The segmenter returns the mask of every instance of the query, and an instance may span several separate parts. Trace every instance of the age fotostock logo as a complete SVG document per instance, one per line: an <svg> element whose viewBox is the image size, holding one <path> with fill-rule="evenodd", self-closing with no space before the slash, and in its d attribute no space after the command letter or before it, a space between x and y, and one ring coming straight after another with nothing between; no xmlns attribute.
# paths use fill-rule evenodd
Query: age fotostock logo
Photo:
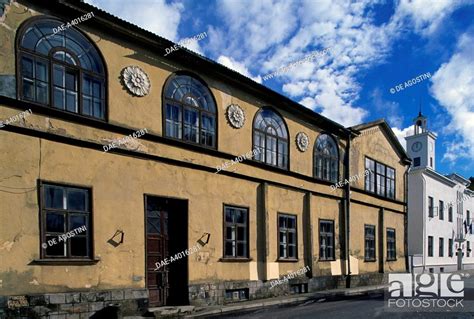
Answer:
<svg viewBox="0 0 474 319"><path fill-rule="evenodd" d="M463 301L464 295L464 284L463 277L469 276L468 274L452 273L442 273L438 274L430 273L424 273L422 274L389 274L388 303L387 307L393 310L414 311L421 311L446 310L451 311L464 309Z"/></svg>

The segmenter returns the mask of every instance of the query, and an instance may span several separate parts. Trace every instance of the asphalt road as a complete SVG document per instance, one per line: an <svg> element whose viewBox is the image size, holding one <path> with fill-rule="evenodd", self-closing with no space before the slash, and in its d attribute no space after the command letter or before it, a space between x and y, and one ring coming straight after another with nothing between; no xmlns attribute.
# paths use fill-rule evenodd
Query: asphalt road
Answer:
<svg viewBox="0 0 474 319"><path fill-rule="evenodd" d="M354 319L382 318L386 319L390 318L441 318L445 319L454 318L459 319L470 318L474 318L474 312L453 312L449 313L417 312L390 312L386 310L383 294L353 298L346 300L338 300L330 301L326 300L314 301L310 301L302 304L284 307L267 308L239 314L213 317L214 318L259 318L284 319L289 318L293 319L326 318L330 319L334 318L341 319L349 318Z"/></svg>
<svg viewBox="0 0 474 319"><path fill-rule="evenodd" d="M284 319L288 318L295 319L317 318L358 319L381 318L385 319L400 318L433 318L454 319L474 318L474 275L469 278L464 278L464 295L462 306L458 306L454 311L446 311L449 307L442 308L444 312L439 312L431 307L425 308L417 308L416 310L408 312L406 308L393 309L388 308L388 303L384 298L383 292L360 296L348 297L344 299L332 299L334 300L323 299L308 301L303 303L260 309L234 314L215 316L208 318L227 318Z"/></svg>

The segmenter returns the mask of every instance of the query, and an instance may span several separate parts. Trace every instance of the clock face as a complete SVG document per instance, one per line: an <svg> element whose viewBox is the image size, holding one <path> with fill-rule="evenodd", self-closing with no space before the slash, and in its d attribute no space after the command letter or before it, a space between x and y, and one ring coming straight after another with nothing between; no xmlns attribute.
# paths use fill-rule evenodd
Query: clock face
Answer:
<svg viewBox="0 0 474 319"><path fill-rule="evenodd" d="M420 142L416 142L412 145L411 149L412 147L412 151L417 152L421 150L422 148L422 143Z"/></svg>

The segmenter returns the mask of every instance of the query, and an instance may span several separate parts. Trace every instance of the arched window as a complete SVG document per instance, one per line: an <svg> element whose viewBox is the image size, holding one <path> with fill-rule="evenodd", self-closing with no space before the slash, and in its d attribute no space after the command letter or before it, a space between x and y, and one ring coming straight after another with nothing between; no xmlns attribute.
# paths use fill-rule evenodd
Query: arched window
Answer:
<svg viewBox="0 0 474 319"><path fill-rule="evenodd" d="M282 118L275 112L268 108L264 108L257 113L254 120L253 129L254 139L253 141L255 153L256 151L255 159L263 162L272 165L287 169L288 167L288 134L286 126Z"/></svg>
<svg viewBox="0 0 474 319"><path fill-rule="evenodd" d="M199 80L188 75L183 75L173 74L166 82L164 92L163 114L165 114L165 134L166 136L210 147L216 147L216 106L212 95L209 89Z"/></svg>
<svg viewBox="0 0 474 319"><path fill-rule="evenodd" d="M315 143L314 154L314 176L321 179L333 182L337 182L338 176L339 158L337 144L331 136L327 134L320 134Z"/></svg>
<svg viewBox="0 0 474 319"><path fill-rule="evenodd" d="M73 27L60 30L61 21L48 18L33 18L23 26L18 37L18 85L20 99L83 115L101 119L105 119L105 71L102 59L93 43L86 38L83 34Z"/></svg>

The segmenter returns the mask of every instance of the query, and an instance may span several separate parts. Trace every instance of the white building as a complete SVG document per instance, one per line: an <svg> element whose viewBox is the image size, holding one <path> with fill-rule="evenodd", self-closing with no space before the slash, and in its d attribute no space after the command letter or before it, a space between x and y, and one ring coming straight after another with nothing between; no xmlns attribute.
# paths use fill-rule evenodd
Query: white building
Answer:
<svg viewBox="0 0 474 319"><path fill-rule="evenodd" d="M408 174L408 244L409 266L416 272L444 272L474 268L474 242L474 225L470 225L474 214L474 192L468 189L470 181L456 174L442 175L436 171L436 134L427 130L427 119L420 113L415 120L415 134L405 138L407 142L407 153L413 162Z"/></svg>

